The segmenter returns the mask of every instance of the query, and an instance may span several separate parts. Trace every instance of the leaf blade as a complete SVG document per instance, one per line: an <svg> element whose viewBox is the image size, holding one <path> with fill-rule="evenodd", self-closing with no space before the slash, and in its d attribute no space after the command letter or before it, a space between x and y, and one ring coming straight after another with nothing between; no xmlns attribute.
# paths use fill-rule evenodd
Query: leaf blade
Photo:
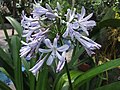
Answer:
<svg viewBox="0 0 120 90"><path fill-rule="evenodd" d="M74 88L77 88L81 85L79 84L86 80L91 78L107 70L113 69L114 68L118 66L120 66L120 59L114 59L116 60L112 60L106 63L104 63L104 64L94 68L86 72L75 80L73 84ZM113 65L113 63L114 63L114 64Z"/></svg>

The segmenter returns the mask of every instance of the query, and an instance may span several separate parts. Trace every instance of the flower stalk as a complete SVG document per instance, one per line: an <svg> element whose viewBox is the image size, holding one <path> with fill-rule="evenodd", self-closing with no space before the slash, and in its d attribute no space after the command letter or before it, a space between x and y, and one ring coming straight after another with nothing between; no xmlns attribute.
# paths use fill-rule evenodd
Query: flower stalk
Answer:
<svg viewBox="0 0 120 90"><path fill-rule="evenodd" d="M70 89L71 90L73 90L73 88L71 80L70 73L68 67L67 61L65 61L65 66L66 70L69 83Z"/></svg>

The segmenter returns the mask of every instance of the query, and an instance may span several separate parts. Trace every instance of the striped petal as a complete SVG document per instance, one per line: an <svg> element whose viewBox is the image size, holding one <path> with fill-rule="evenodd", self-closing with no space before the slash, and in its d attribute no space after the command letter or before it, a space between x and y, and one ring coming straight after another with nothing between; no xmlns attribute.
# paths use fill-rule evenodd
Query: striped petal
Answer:
<svg viewBox="0 0 120 90"><path fill-rule="evenodd" d="M56 49L60 52L63 52L67 50L68 50L69 46L68 45L64 45Z"/></svg>
<svg viewBox="0 0 120 90"><path fill-rule="evenodd" d="M49 39L45 39L45 43L48 48L52 48L53 47L51 41Z"/></svg>
<svg viewBox="0 0 120 90"><path fill-rule="evenodd" d="M53 47L56 47L57 49L57 38L55 38L53 42Z"/></svg>
<svg viewBox="0 0 120 90"><path fill-rule="evenodd" d="M52 63L54 59L55 58L51 55L50 55L46 63L46 64L50 66Z"/></svg>
<svg viewBox="0 0 120 90"><path fill-rule="evenodd" d="M39 52L46 53L53 51L50 49L43 49L39 48Z"/></svg>

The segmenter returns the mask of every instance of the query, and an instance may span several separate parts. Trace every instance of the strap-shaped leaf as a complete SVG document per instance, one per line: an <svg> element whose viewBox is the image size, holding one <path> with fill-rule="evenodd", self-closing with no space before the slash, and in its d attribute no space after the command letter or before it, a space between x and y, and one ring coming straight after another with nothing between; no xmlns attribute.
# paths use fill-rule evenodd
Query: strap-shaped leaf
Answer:
<svg viewBox="0 0 120 90"><path fill-rule="evenodd" d="M68 90L69 86L68 77L67 78L67 73L64 73L61 77L57 83L55 87L55 90ZM75 82L73 81L78 77L83 74L83 72L72 70L71 72L70 70L71 82Z"/></svg>
<svg viewBox="0 0 120 90"><path fill-rule="evenodd" d="M40 73L39 71L39 75L37 83L36 90L48 90L47 86L49 86L46 84L50 84L48 82L48 70L47 65L44 65L44 67Z"/></svg>
<svg viewBox="0 0 120 90"><path fill-rule="evenodd" d="M23 81L22 72L22 68L21 61L19 53L20 47L21 47L20 40L17 36L13 36L11 39L11 46L13 61L15 67L14 70L15 79L15 83L14 83L16 87L17 90L23 90Z"/></svg>
<svg viewBox="0 0 120 90"><path fill-rule="evenodd" d="M20 37L21 37L22 33L22 28L19 22L13 18L9 16L6 17L6 18L11 24L17 32Z"/></svg>
<svg viewBox="0 0 120 90"><path fill-rule="evenodd" d="M120 81L119 81L117 82L116 82L103 86L96 89L94 90L120 90Z"/></svg>
<svg viewBox="0 0 120 90"><path fill-rule="evenodd" d="M0 46L0 62L5 70L9 73L9 75L13 81L14 76L14 72L12 71L14 71L14 67L12 63L12 60L9 56L4 50L3 52L3 50Z"/></svg>
<svg viewBox="0 0 120 90"><path fill-rule="evenodd" d="M82 82L86 83L84 81L93 77L107 70L113 69L114 68L118 66L120 66L120 59L114 59L116 60L112 60L99 66L92 69L79 76L74 82L73 84L74 88L78 88L81 84Z"/></svg>

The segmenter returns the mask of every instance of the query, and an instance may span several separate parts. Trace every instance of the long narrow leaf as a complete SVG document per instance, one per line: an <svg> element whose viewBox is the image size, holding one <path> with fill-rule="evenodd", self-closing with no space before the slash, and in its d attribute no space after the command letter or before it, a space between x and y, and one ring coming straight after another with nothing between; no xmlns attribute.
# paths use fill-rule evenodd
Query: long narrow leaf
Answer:
<svg viewBox="0 0 120 90"><path fill-rule="evenodd" d="M120 81L119 81L117 82L116 82L103 86L96 89L94 90L120 90Z"/></svg>
<svg viewBox="0 0 120 90"><path fill-rule="evenodd" d="M19 22L17 21L13 18L9 16L6 17L6 18L11 24L17 32L20 37L21 37L22 33L22 28Z"/></svg>
<svg viewBox="0 0 120 90"><path fill-rule="evenodd" d="M114 59L116 60L112 60L106 63L104 63L104 64L94 68L86 72L82 75L77 78L74 82L74 88L78 88L82 82L95 76L107 70L113 69L114 68L118 66L120 66L120 59Z"/></svg>
<svg viewBox="0 0 120 90"><path fill-rule="evenodd" d="M12 71L14 71L14 67L12 63L12 60L6 52L5 53L1 47L0 48L0 63L1 63L3 68L9 73L9 75L13 81L14 76L14 72Z"/></svg>
<svg viewBox="0 0 120 90"><path fill-rule="evenodd" d="M69 84L68 80L67 73L64 73L59 80L56 85L55 90L69 90L66 88L69 88ZM70 71L71 81L71 82L75 82L73 81L78 77L83 74L83 72L72 70L74 71Z"/></svg>
<svg viewBox="0 0 120 90"><path fill-rule="evenodd" d="M0 16L0 22L2 26L2 28L3 30L8 43L9 47L11 47L10 40L6 29L4 23L4 21L1 15Z"/></svg>
<svg viewBox="0 0 120 90"><path fill-rule="evenodd" d="M23 90L23 83L22 70L21 60L19 55L20 45L20 41L18 37L17 36L13 36L11 39L11 43L12 53L13 60L15 68L14 70L15 80L16 89L19 90Z"/></svg>
<svg viewBox="0 0 120 90"><path fill-rule="evenodd" d="M30 76L29 74L30 78L29 76L30 84L30 90L35 90L35 77L32 72L31 74L30 72ZM35 64L36 58L32 58L32 60L30 62L30 67L32 68Z"/></svg>
<svg viewBox="0 0 120 90"><path fill-rule="evenodd" d="M48 70L46 65L45 65L43 70L41 70L43 71L39 73L39 75L37 83L36 90L47 90L47 85L48 87L47 83L48 84L47 80L48 82Z"/></svg>

